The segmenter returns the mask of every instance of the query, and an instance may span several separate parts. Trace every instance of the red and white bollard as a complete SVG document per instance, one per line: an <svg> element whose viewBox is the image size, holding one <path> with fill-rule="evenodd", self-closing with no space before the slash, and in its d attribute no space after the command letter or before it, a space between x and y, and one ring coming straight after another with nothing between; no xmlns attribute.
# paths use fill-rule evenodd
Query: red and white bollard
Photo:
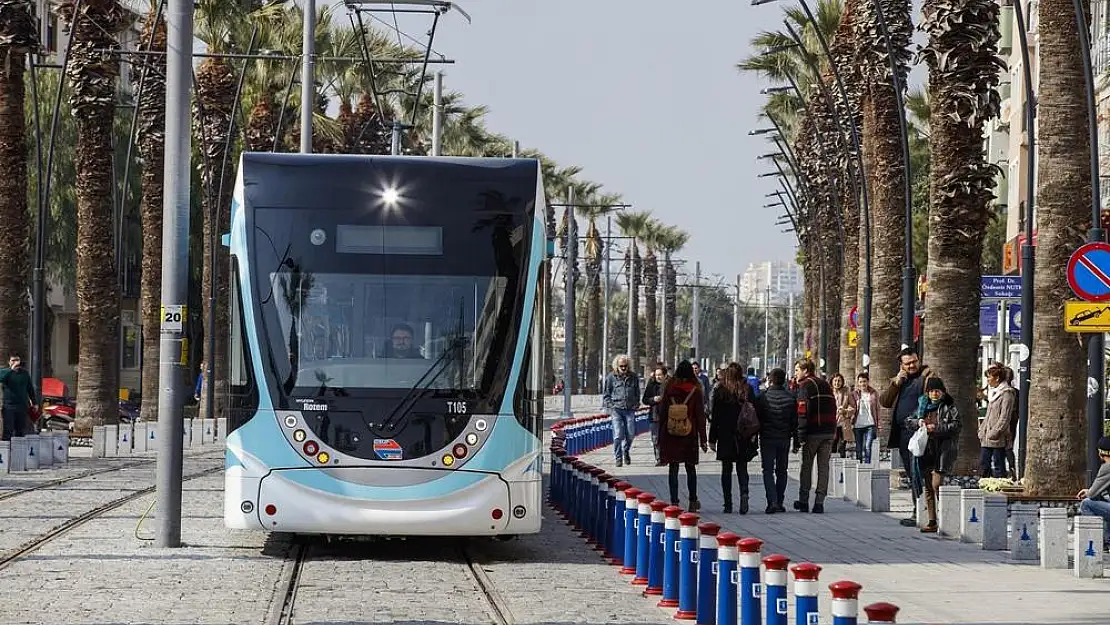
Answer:
<svg viewBox="0 0 1110 625"><path fill-rule="evenodd" d="M875 624L896 624L896 615L900 609L896 605L884 602L869 605L864 607L864 611L868 618L868 623Z"/></svg>
<svg viewBox="0 0 1110 625"><path fill-rule="evenodd" d="M858 625L858 599L862 586L856 582L845 580L830 583L829 588L832 596L831 609L833 620L833 625Z"/></svg>

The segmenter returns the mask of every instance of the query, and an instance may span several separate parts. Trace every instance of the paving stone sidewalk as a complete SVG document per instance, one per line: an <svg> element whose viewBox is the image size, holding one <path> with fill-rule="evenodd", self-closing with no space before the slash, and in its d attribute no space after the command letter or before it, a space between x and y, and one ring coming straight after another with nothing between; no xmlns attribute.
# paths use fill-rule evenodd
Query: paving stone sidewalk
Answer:
<svg viewBox="0 0 1110 625"><path fill-rule="evenodd" d="M864 585L860 606L883 600L901 606L898 623L947 623L969 625L984 623L1031 624L1090 624L1110 622L1110 580L1076 580L1071 571L1044 571L1037 565L1010 562L1008 552L991 552L900 526L897 521L910 511L909 494L893 492L894 513L872 513L840 500L827 499L825 515L796 513L767 515L759 458L749 464L751 509L748 515L723 514L719 463L709 454L704 454L698 468L698 485L703 517L743 536L753 536L765 541L763 554L784 553L795 562L806 560L822 565L822 589L835 580L849 579ZM616 469L609 447L582 455L583 459L659 496L668 497L667 467L655 467L649 436L641 435L634 441L631 466ZM787 508L797 496L800 455L791 455L791 481L787 491ZM823 619L831 619L827 589L821 597ZM684 473L679 478L682 506L688 503ZM734 497L738 500L738 487L733 484Z"/></svg>

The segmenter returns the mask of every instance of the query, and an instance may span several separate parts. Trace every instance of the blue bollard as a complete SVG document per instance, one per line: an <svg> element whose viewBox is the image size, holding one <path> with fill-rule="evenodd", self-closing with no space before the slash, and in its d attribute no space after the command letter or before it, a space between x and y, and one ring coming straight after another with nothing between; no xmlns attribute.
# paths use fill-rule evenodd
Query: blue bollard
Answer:
<svg viewBox="0 0 1110 625"><path fill-rule="evenodd" d="M655 498L653 494L641 493L638 497L636 570L634 579L630 582L634 585L648 585L651 527L651 504Z"/></svg>
<svg viewBox="0 0 1110 625"><path fill-rule="evenodd" d="M568 494L568 521L572 528L577 529L580 503L579 499L580 475L580 469L583 464L582 460L574 459L570 464L567 477Z"/></svg>
<svg viewBox="0 0 1110 625"><path fill-rule="evenodd" d="M610 552L610 563L616 566L623 566L624 552L623 548L625 535L625 525L624 521L626 513L626 490L632 487L629 483L622 481L616 481L613 486L614 490L614 499L612 503L611 528L609 548Z"/></svg>
<svg viewBox="0 0 1110 625"><path fill-rule="evenodd" d="M738 542L739 555L740 583L738 590L740 597L740 622L744 625L762 625L761 603L763 589L760 580L761 551L762 541L756 538L745 538Z"/></svg>
<svg viewBox="0 0 1110 625"><path fill-rule="evenodd" d="M598 512L598 498L599 476L604 470L593 466L588 466L586 473L586 488L584 494L584 516L582 522L582 529L581 536L586 539L587 545L596 546L596 527Z"/></svg>
<svg viewBox="0 0 1110 625"><path fill-rule="evenodd" d="M680 535L681 524L678 517L682 514L682 508L672 505L664 508L663 561L662 597L657 606L664 608L677 608L679 604L678 597L679 597Z"/></svg>
<svg viewBox="0 0 1110 625"><path fill-rule="evenodd" d="M601 552L604 558L607 552L609 525L608 520L611 513L610 500L612 476L602 470L597 477L597 500L595 508L596 514L595 531L596 543L595 550Z"/></svg>
<svg viewBox="0 0 1110 625"><path fill-rule="evenodd" d="M679 515L680 533L678 585L679 603L675 618L679 620L692 620L697 618L697 588L699 544L699 531L697 525L699 518L698 514L686 512Z"/></svg>
<svg viewBox="0 0 1110 625"><path fill-rule="evenodd" d="M699 523L698 588L697 612L696 625L716 625L716 610L718 535L720 531L720 525L710 522Z"/></svg>
<svg viewBox="0 0 1110 625"><path fill-rule="evenodd" d="M570 522L570 511L571 507L570 494L571 490L570 477L572 469L572 463L577 459L573 456L568 454L562 457L559 469L559 506L558 513L565 521Z"/></svg>
<svg viewBox="0 0 1110 625"><path fill-rule="evenodd" d="M831 606L832 620L833 625L858 625L858 598L863 586L853 581L841 580L828 585L832 596Z"/></svg>
<svg viewBox="0 0 1110 625"><path fill-rule="evenodd" d="M649 540L649 557L648 584L644 595L662 595L664 543L665 536L665 510L669 505L659 498L651 502L651 520Z"/></svg>
<svg viewBox="0 0 1110 625"><path fill-rule="evenodd" d="M587 513L586 504L586 491L588 487L588 473L586 473L588 465L580 460L575 468L575 504L574 525L575 529L579 531L579 535L582 536L583 524L583 519Z"/></svg>
<svg viewBox="0 0 1110 625"><path fill-rule="evenodd" d="M762 561L766 570L765 591L765 625L788 625L788 605L787 590L789 557L779 554L765 556Z"/></svg>
<svg viewBox="0 0 1110 625"><path fill-rule="evenodd" d="M795 615L795 625L819 625L818 594L818 581L821 567L815 564L806 562L798 564L791 568L794 575Z"/></svg>
<svg viewBox="0 0 1110 625"><path fill-rule="evenodd" d="M863 608L868 618L868 623L873 624L892 624L896 623L896 615L900 608L896 605L884 602L871 604Z"/></svg>
<svg viewBox="0 0 1110 625"><path fill-rule="evenodd" d="M638 548L638 529L639 525L638 516L638 498L642 491L633 487L629 487L624 491L625 499L624 522L624 537L622 543L622 560L623 566L619 572L623 575L636 575L636 563Z"/></svg>
<svg viewBox="0 0 1110 625"><path fill-rule="evenodd" d="M723 532L718 536L717 589L716 625L738 625L737 597L738 575L737 567L738 559L737 543L741 538L732 532Z"/></svg>

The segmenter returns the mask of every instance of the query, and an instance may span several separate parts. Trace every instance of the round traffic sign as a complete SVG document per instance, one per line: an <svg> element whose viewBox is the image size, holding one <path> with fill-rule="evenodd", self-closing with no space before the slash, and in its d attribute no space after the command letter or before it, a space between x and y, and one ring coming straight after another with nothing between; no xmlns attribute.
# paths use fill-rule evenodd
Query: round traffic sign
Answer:
<svg viewBox="0 0 1110 625"><path fill-rule="evenodd" d="M1076 295L1085 301L1098 302L1110 301L1110 244L1103 242L1091 242L1081 246L1070 257L1067 267L1067 277L1069 285Z"/></svg>
<svg viewBox="0 0 1110 625"><path fill-rule="evenodd" d="M849 324L852 329L858 329L858 307L854 305L849 314Z"/></svg>

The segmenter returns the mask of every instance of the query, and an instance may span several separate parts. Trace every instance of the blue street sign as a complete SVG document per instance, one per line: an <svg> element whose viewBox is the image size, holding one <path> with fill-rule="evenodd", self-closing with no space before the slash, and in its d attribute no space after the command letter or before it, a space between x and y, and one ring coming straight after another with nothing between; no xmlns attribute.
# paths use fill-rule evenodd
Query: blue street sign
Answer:
<svg viewBox="0 0 1110 625"><path fill-rule="evenodd" d="M983 299L1019 299L1021 296L1021 276L981 276L981 295Z"/></svg>
<svg viewBox="0 0 1110 625"><path fill-rule="evenodd" d="M1021 333L1021 303L1012 303L1007 308L1007 313L1008 321L1007 326L1009 335L1012 337L1020 337Z"/></svg>
<svg viewBox="0 0 1110 625"><path fill-rule="evenodd" d="M1067 267L1067 278L1070 286L1075 294L1086 301L1093 302L1099 302L1110 301L1110 245L1103 242L1093 242L1085 244L1076 250L1070 258Z"/></svg>
<svg viewBox="0 0 1110 625"><path fill-rule="evenodd" d="M981 336L993 336L998 334L997 304L993 303L980 303L979 326Z"/></svg>

